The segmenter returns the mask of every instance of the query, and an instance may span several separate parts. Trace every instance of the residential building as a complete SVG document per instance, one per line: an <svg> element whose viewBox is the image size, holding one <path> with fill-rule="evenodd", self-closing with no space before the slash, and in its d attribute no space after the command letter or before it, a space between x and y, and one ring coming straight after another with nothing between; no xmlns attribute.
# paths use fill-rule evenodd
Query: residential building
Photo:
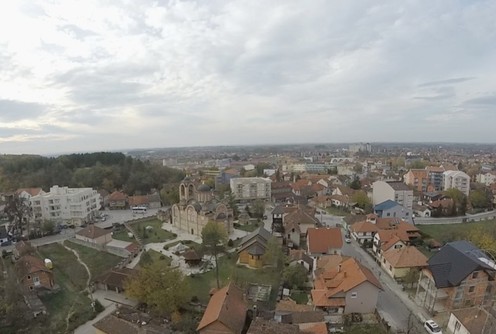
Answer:
<svg viewBox="0 0 496 334"><path fill-rule="evenodd" d="M51 290L54 286L54 276L52 271L46 266L44 261L37 257L30 255L24 255L17 260L15 267L18 279L22 286L23 286L29 290L46 289Z"/></svg>
<svg viewBox="0 0 496 334"><path fill-rule="evenodd" d="M391 200L387 200L374 206L374 213L380 218L389 218L387 217L395 218L399 218L413 224L412 216L413 216L413 209L408 209L396 202Z"/></svg>
<svg viewBox="0 0 496 334"><path fill-rule="evenodd" d="M137 274L137 270L128 268L113 268L109 270L94 278L93 277L93 282L96 288L101 290L108 291L114 291L118 293L123 292L124 290L126 280L135 277Z"/></svg>
<svg viewBox="0 0 496 334"><path fill-rule="evenodd" d="M495 279L496 275L496 264L487 254L464 239L446 244L428 260L428 266L422 270L420 275L415 298L417 303L431 312L447 311L479 305L488 305L494 302L494 293L496 289Z"/></svg>
<svg viewBox="0 0 496 334"><path fill-rule="evenodd" d="M258 199L267 200L267 201L271 200L271 182L272 182L269 178L253 177L242 177L238 178L234 178L230 180L230 186L236 200L242 201L245 200L253 200Z"/></svg>
<svg viewBox="0 0 496 334"><path fill-rule="evenodd" d="M75 238L86 242L100 245L104 245L112 241L112 234L111 230L107 230L94 225L95 224L91 224L86 227L75 233Z"/></svg>
<svg viewBox="0 0 496 334"><path fill-rule="evenodd" d="M394 279L404 278L406 276L412 271L418 271L427 266L427 257L420 252L415 246L403 246L405 247L397 248L391 247L387 250L383 252L381 265L388 274Z"/></svg>
<svg viewBox="0 0 496 334"><path fill-rule="evenodd" d="M311 291L312 302L315 307L331 313L347 314L352 313L374 313L378 298L379 292L382 288L381 284L368 268L359 263L353 258L348 258L340 263L334 268L326 271L319 275L314 281L314 287Z"/></svg>
<svg viewBox="0 0 496 334"><path fill-rule="evenodd" d="M427 166L426 169L428 173L429 185L427 192L428 191L442 191L443 189L443 174L445 170L443 167L429 166Z"/></svg>
<svg viewBox="0 0 496 334"><path fill-rule="evenodd" d="M372 214L367 216L364 220L352 224L349 228L352 238L359 242L361 244L370 244L375 236L379 229L376 224L377 216Z"/></svg>
<svg viewBox="0 0 496 334"><path fill-rule="evenodd" d="M154 319L150 314L142 312L133 307L126 306L122 304L117 306L117 309L112 313L107 315L93 324L96 334L162 334L171 332L170 325L163 322L162 319Z"/></svg>
<svg viewBox="0 0 496 334"><path fill-rule="evenodd" d="M239 258L238 262L252 268L262 268L266 264L265 259L263 256L266 251L268 242L273 235L262 226L243 238L238 249Z"/></svg>
<svg viewBox="0 0 496 334"><path fill-rule="evenodd" d="M35 220L41 221L42 220L65 221L71 220L77 223L87 222L93 219L100 208L100 197L99 193L91 188L73 188L53 186L48 193L41 193L30 198L31 207L32 207Z"/></svg>
<svg viewBox="0 0 496 334"><path fill-rule="evenodd" d="M110 194L108 200L110 210L114 209L121 210L125 209L128 205L127 201L128 199L128 195L123 192L119 191L115 191Z"/></svg>
<svg viewBox="0 0 496 334"><path fill-rule="evenodd" d="M415 190L421 193L426 192L429 182L429 178L428 171L425 169L410 169L408 173L404 175L404 182L405 184L410 186Z"/></svg>
<svg viewBox="0 0 496 334"><path fill-rule="evenodd" d="M413 205L413 190L409 188L406 184L400 181L377 181L372 184L373 190L373 205L376 205L385 201L390 200L394 201L398 203L407 209L411 210Z"/></svg>
<svg viewBox="0 0 496 334"><path fill-rule="evenodd" d="M194 180L187 176L179 185L179 195L180 199L179 203L173 205L171 209L171 214L172 224L179 229L195 235L200 236L203 228L210 220L223 226L228 234L233 231L233 210L227 204L215 199L209 186L205 184L200 184Z"/></svg>
<svg viewBox="0 0 496 334"><path fill-rule="evenodd" d="M245 322L247 310L247 306L243 296L243 290L239 288L232 283L229 283L228 285L213 293L206 308L202 318L197 328L198 334L241 334L243 330Z"/></svg>
<svg viewBox="0 0 496 334"><path fill-rule="evenodd" d="M307 231L307 252L309 256L314 257L318 257L324 255L337 254L341 254L341 250L343 246L343 239L342 234L340 228L309 228Z"/></svg>
<svg viewBox="0 0 496 334"><path fill-rule="evenodd" d="M487 186L489 186L492 184L496 183L496 171L489 171L491 172L484 173L480 173L476 175L476 182L481 183Z"/></svg>
<svg viewBox="0 0 496 334"><path fill-rule="evenodd" d="M475 307L453 310L450 314L447 327L448 333L459 334L496 334L496 309L493 307L485 307L475 306Z"/></svg>
<svg viewBox="0 0 496 334"><path fill-rule="evenodd" d="M460 190L464 195L468 196L470 189L470 177L465 173L461 171L454 171L450 170L443 173L443 178L444 186L443 190L447 190L453 188Z"/></svg>

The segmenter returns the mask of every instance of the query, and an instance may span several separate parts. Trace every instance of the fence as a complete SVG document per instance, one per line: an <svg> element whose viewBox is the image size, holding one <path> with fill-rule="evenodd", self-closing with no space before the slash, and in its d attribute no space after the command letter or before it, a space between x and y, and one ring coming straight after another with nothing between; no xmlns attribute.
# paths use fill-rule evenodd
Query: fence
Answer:
<svg viewBox="0 0 496 334"><path fill-rule="evenodd" d="M477 214L455 217L433 218L415 218L415 225L419 225L444 224L456 224L468 222L473 222L487 220L496 219L496 211L488 211L490 212L485 212Z"/></svg>

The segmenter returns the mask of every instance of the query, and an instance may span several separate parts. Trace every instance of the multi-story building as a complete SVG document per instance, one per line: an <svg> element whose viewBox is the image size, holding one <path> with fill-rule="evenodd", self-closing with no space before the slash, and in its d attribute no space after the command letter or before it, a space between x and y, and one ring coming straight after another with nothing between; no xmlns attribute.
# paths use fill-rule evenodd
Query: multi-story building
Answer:
<svg viewBox="0 0 496 334"><path fill-rule="evenodd" d="M429 183L428 171L425 169L410 169L408 173L404 175L404 183L408 185L413 187L413 189L417 191L422 193L427 191L427 187Z"/></svg>
<svg viewBox="0 0 496 334"><path fill-rule="evenodd" d="M407 209L412 211L413 203L413 190L409 188L406 184L400 181L377 181L372 184L373 190L373 206L389 200L395 201Z"/></svg>
<svg viewBox="0 0 496 334"><path fill-rule="evenodd" d="M428 166L426 169L428 173L429 185L432 188L427 191L442 191L443 189L443 174L445 170L443 167Z"/></svg>
<svg viewBox="0 0 496 334"><path fill-rule="evenodd" d="M489 186L492 184L496 183L496 171L491 171L493 172L481 173L476 175L476 181L479 183L486 184L484 185Z"/></svg>
<svg viewBox="0 0 496 334"><path fill-rule="evenodd" d="M244 177L242 178L234 178L230 180L230 184L231 190L237 200L252 200L256 199L271 200L271 180L267 178L255 177Z"/></svg>
<svg viewBox="0 0 496 334"><path fill-rule="evenodd" d="M91 188L76 188L60 187L56 185L51 187L49 193L41 193L30 198L30 201L35 220L42 220L65 221L73 220L76 224L89 221L94 217L100 208L100 197L99 193Z"/></svg>
<svg viewBox="0 0 496 334"><path fill-rule="evenodd" d="M470 177L465 173L461 171L454 171L451 170L443 172L444 190L454 188L459 190L463 193L468 196L470 189Z"/></svg>

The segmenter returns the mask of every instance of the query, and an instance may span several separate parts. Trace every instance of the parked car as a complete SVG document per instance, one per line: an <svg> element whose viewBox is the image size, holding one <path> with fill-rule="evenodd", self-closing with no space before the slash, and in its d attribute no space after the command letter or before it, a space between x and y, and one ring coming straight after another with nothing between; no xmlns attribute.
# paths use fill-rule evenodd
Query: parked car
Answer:
<svg viewBox="0 0 496 334"><path fill-rule="evenodd" d="M351 243L351 238L347 237L345 239L346 244L347 243Z"/></svg>
<svg viewBox="0 0 496 334"><path fill-rule="evenodd" d="M424 327L428 333L433 334L442 334L442 330L435 321L431 320L428 320L424 322Z"/></svg>

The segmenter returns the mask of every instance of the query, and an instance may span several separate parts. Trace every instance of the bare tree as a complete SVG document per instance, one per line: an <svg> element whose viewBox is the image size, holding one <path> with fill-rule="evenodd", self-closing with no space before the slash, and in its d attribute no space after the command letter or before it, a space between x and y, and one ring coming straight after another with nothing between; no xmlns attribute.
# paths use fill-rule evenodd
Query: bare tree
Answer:
<svg viewBox="0 0 496 334"><path fill-rule="evenodd" d="M29 238L30 230L30 225L32 214L32 210L30 204L28 200L19 196L15 194L15 195L10 196L5 206L4 211L8 218L10 222L8 232L14 235L21 235L24 227L26 227L27 231L27 235Z"/></svg>

